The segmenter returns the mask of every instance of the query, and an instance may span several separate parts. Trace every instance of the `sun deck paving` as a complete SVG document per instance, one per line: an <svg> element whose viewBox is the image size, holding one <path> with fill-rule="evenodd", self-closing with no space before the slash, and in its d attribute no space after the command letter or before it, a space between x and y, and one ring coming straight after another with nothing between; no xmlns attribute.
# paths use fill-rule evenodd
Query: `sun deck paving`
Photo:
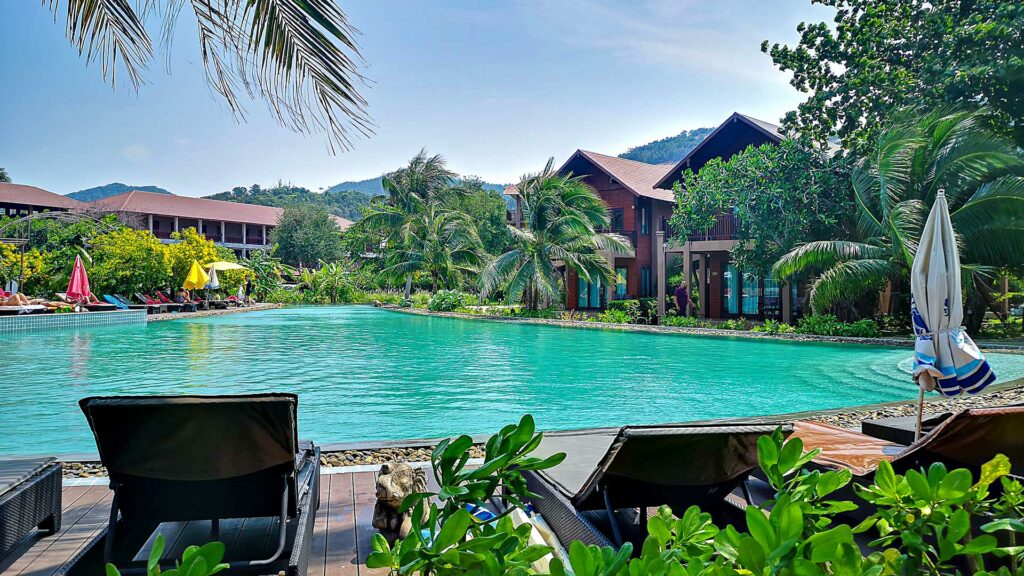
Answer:
<svg viewBox="0 0 1024 576"><path fill-rule="evenodd" d="M366 568L365 561L371 550L371 538L376 531L371 525L375 496L376 472L322 474L320 489L320 507L317 514L311 545L308 576L350 576L387 574L386 570ZM0 558L0 576L50 576L72 558L103 529L107 521L112 494L106 485L65 486L62 493L63 503L62 529L57 535L42 537L41 531L31 535L5 558ZM181 550L189 544L200 544L208 540L208 531L197 529L196 523L181 523L166 536L168 553L180 557ZM234 534L233 548L251 547L253 538L258 540L269 531L269 524L261 531L255 525L251 531L239 526L234 531L226 520L221 527L222 540L226 542ZM243 533L255 534L249 539L237 536ZM437 490L434 481L430 478L431 490Z"/></svg>

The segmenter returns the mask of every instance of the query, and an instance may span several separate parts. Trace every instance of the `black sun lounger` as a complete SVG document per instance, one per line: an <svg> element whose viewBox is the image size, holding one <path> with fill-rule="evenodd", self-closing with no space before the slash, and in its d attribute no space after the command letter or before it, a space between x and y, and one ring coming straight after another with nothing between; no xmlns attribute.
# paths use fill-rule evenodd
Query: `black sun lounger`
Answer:
<svg viewBox="0 0 1024 576"><path fill-rule="evenodd" d="M145 556L139 552L157 530L163 532L172 523L203 527L200 544L221 539L221 524L231 524L232 538L224 538L231 571L304 576L308 562L310 540L318 503L319 449L308 442L301 447L297 439L297 396L290 393L232 396L152 396L92 397L79 401L95 437L101 461L107 469L113 494L108 528L102 537L103 563L111 562L124 574L145 572ZM243 549L244 525L251 519L265 519L254 557L239 557L231 542ZM84 559L91 552L87 549L79 558L88 568L68 570L72 573L103 573L101 568ZM170 563L174 560L168 547L164 560ZM93 562L100 555L93 550Z"/></svg>
<svg viewBox="0 0 1024 576"><path fill-rule="evenodd" d="M50 457L12 457L0 459L0 559L7 555L25 537L39 527L48 535L56 534L61 528L61 501L62 494L61 465Z"/></svg>
<svg viewBox="0 0 1024 576"><path fill-rule="evenodd" d="M623 510L634 509L633 524L642 524L648 507L668 505L681 514L689 505L696 505L713 514L725 506L725 497L743 483L758 462L756 445L759 436L771 434L779 425L714 424L708 425L635 426L618 429L572 432L555 432L546 434L535 454L541 458L559 452L567 453L565 461L552 469L524 473L530 491L540 496L531 502L564 543L577 540L596 545L620 545L630 535L624 534Z"/></svg>

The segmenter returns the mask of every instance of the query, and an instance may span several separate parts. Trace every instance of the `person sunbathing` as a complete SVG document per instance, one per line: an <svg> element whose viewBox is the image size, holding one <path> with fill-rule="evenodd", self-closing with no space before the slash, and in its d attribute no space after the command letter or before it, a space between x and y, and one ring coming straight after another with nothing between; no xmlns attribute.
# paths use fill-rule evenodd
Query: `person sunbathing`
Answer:
<svg viewBox="0 0 1024 576"><path fill-rule="evenodd" d="M31 304L29 300L24 294L16 293L3 300L1 305L6 306L27 306Z"/></svg>

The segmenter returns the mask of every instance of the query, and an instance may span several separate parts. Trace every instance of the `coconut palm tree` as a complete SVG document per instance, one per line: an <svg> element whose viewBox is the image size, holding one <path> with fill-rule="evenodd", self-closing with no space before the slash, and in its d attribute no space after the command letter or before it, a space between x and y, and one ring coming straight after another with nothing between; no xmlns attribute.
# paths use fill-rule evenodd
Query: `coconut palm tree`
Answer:
<svg viewBox="0 0 1024 576"><path fill-rule="evenodd" d="M464 274L478 272L483 249L475 224L469 216L459 211L444 208L437 204L431 204L410 223L408 234L398 248L388 254L385 273L403 274L409 277L418 272L430 274L432 281L432 293L441 288L456 288Z"/></svg>
<svg viewBox="0 0 1024 576"><path fill-rule="evenodd" d="M1010 142L985 129L985 111L961 111L939 110L916 116L904 113L880 136L872 153L859 161L852 174L853 191L858 210L858 240L812 241L789 252L775 264L772 271L782 279L820 271L811 284L810 303L817 312L887 286L894 292L906 284L926 217L939 189L944 191L949 204L951 217L958 239L965 281L977 282L994 268L1024 265L1024 155Z"/></svg>
<svg viewBox="0 0 1024 576"><path fill-rule="evenodd" d="M405 298L409 299L414 273L424 271L431 272L435 286L439 282L448 283L456 272L474 264L479 259L469 254L478 251L479 239L476 235L474 224L462 213L445 208L446 201L465 192L453 185L456 175L447 169L444 158L439 155L428 156L425 150L421 150L406 166L381 178L385 194L374 198L360 220L349 230L355 237L373 239L380 242L387 264L385 272L405 277Z"/></svg>
<svg viewBox="0 0 1024 576"><path fill-rule="evenodd" d="M620 235L599 233L599 229L608 227L610 223L608 208L598 195L578 177L555 172L551 158L541 173L525 176L517 186L523 214L523 227L508 226L513 238L513 248L495 259L481 272L481 289L485 296L504 284L506 297L510 301L522 298L530 309L537 309L541 301L550 301L558 298L564 279L560 266L574 271L589 283L599 278L606 284L614 284L615 274L608 260L600 251L624 253L633 252L629 242Z"/></svg>
<svg viewBox="0 0 1024 576"><path fill-rule="evenodd" d="M245 109L239 99L242 94L264 98L279 123L300 132L326 131L332 147L350 148L354 134L368 135L372 127L363 98L355 85L363 79L357 69L362 60L355 40L356 32L334 0L63 0L43 0L55 17L64 16L68 39L88 63L99 59L104 77L114 85L121 70L136 91L144 81L142 73L155 55L147 24L159 31L164 48L169 46L182 9L194 13L208 83L224 100L237 118L245 118Z"/></svg>

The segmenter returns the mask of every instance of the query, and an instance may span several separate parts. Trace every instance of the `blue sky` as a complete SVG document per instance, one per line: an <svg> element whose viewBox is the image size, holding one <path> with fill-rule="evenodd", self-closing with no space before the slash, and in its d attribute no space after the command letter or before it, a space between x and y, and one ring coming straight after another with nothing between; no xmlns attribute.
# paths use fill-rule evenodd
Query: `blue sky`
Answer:
<svg viewBox="0 0 1024 576"><path fill-rule="evenodd" d="M35 0L4 0L0 2L0 161L16 181L63 193L116 181L136 185L158 185L182 195L200 196L255 183L268 186L280 180L316 190L341 181L365 179L398 167L422 147L445 156L453 170L503 184L542 167L549 156L561 162L578 147L615 155L632 146L700 126L716 125L735 110L774 122L804 98L758 49L762 40L794 42L798 22L831 20L831 12L806 0L653 0L642 2L580 0L489 2L485 1L341 0L341 6L362 33L360 41L370 85L362 89L377 127L375 136L357 140L355 150L332 156L323 135L299 135L276 125L261 101L248 104L249 122L239 124L206 86L190 14L186 8L170 54L170 75L159 54L145 75L148 82L137 94L127 84L112 90L95 64L87 68L64 36L64 28Z"/></svg>

